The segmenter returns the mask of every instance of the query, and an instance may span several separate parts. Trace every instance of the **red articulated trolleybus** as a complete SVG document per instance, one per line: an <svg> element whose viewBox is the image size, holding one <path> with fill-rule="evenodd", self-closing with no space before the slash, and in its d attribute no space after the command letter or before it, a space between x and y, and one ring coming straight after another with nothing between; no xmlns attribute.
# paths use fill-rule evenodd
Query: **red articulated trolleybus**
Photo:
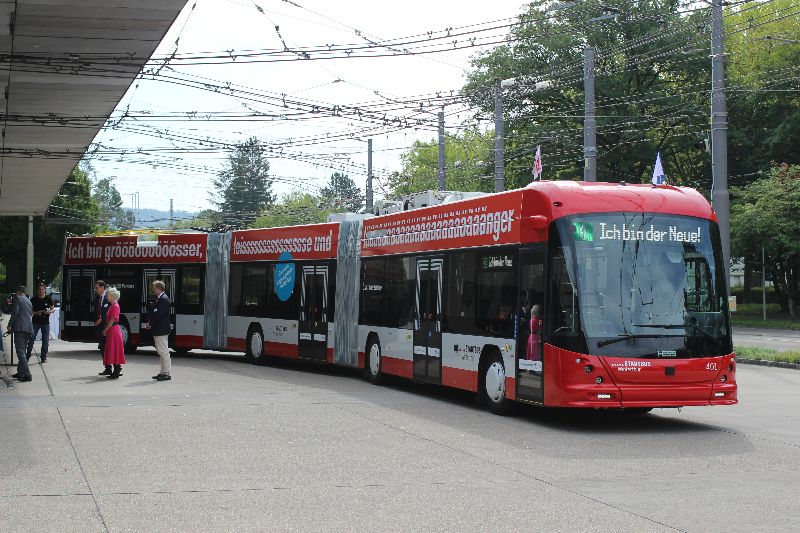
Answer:
<svg viewBox="0 0 800 533"><path fill-rule="evenodd" d="M537 182L525 188L381 215L341 215L326 224L202 234L161 235L158 239L169 247L186 241L198 246L198 257L183 256L139 266L139 247L149 246L130 238L132 252L74 257L73 248L102 238L68 238L65 265L65 339L86 340L89 331L73 327L90 318L91 276L104 275L109 283L149 282L153 276L172 272L176 313L174 346L241 351L253 362L275 355L362 368L367 379L378 384L386 374L477 392L493 412L504 413L512 400L558 407L615 408L643 411L656 407L736 404L737 390L722 254L716 217L707 201L695 190L681 187L569 182ZM131 315L125 314L131 328L130 345L146 342ZM137 260L127 279L110 275ZM185 297L199 305L181 320ZM131 298L143 306L142 289Z"/></svg>

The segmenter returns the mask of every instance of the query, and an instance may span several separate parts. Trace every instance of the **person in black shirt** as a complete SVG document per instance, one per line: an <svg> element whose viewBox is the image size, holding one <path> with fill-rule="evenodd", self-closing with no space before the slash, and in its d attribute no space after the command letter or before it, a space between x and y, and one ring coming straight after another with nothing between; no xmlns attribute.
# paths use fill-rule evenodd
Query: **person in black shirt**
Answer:
<svg viewBox="0 0 800 533"><path fill-rule="evenodd" d="M46 363L49 346L50 324L49 326L50 316L54 310L54 304L51 297L46 294L46 287L43 283L39 283L38 288L38 294L31 299L33 312L32 319L33 333L30 338L27 348L27 357L29 361L37 334L41 332L41 343L40 359L41 363Z"/></svg>

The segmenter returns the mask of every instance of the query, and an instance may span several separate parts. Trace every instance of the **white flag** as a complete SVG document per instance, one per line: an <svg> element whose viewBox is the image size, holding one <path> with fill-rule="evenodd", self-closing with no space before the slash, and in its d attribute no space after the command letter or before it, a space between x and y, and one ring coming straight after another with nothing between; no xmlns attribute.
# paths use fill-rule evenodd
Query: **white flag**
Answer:
<svg viewBox="0 0 800 533"><path fill-rule="evenodd" d="M659 153L657 153L657 157L653 171L652 182L655 186L656 185L666 184L666 177L662 165Z"/></svg>
<svg viewBox="0 0 800 533"><path fill-rule="evenodd" d="M542 163L540 146L537 146L533 168L533 173L532 171L534 181L540 179L542 174Z"/></svg>

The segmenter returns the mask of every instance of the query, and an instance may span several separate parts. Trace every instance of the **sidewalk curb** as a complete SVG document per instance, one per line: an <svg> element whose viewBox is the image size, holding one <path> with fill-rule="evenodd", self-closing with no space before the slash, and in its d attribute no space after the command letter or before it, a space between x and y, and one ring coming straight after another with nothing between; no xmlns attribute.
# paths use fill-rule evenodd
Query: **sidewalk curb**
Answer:
<svg viewBox="0 0 800 533"><path fill-rule="evenodd" d="M800 364L796 363L792 363L779 361L759 360L751 359L744 359L737 356L736 361L737 363L753 365L760 366L775 367L791 369L800 370Z"/></svg>

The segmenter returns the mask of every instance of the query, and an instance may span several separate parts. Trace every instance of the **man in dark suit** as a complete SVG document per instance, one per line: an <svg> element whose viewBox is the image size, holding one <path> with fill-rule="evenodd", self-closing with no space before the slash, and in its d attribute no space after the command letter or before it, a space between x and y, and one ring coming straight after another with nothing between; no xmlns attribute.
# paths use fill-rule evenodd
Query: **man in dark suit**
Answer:
<svg viewBox="0 0 800 533"><path fill-rule="evenodd" d="M96 294L94 300L95 318L95 334L98 339L98 348L102 358L104 351L106 337L102 334L106 321L106 316L109 306L105 293L106 285L102 279L95 282L95 290ZM113 368L109 365L105 365L104 371L99 373L99 375L111 375Z"/></svg>
<svg viewBox="0 0 800 533"><path fill-rule="evenodd" d="M148 308L148 312L149 322L142 327L151 331L153 338L155 348L160 357L160 372L152 378L160 381L164 381L171 380L171 361L168 344L169 335L171 330L171 307L169 298L165 291L165 284L159 280L155 280L152 285L152 289L155 300Z"/></svg>
<svg viewBox="0 0 800 533"><path fill-rule="evenodd" d="M22 382L29 382L33 380L27 362L27 347L33 332L32 319L33 310L32 305L26 294L26 287L20 286L17 290L15 297L13 299L11 316L7 327L8 331L14 333L14 339L15 349L18 359L17 373L11 376Z"/></svg>

